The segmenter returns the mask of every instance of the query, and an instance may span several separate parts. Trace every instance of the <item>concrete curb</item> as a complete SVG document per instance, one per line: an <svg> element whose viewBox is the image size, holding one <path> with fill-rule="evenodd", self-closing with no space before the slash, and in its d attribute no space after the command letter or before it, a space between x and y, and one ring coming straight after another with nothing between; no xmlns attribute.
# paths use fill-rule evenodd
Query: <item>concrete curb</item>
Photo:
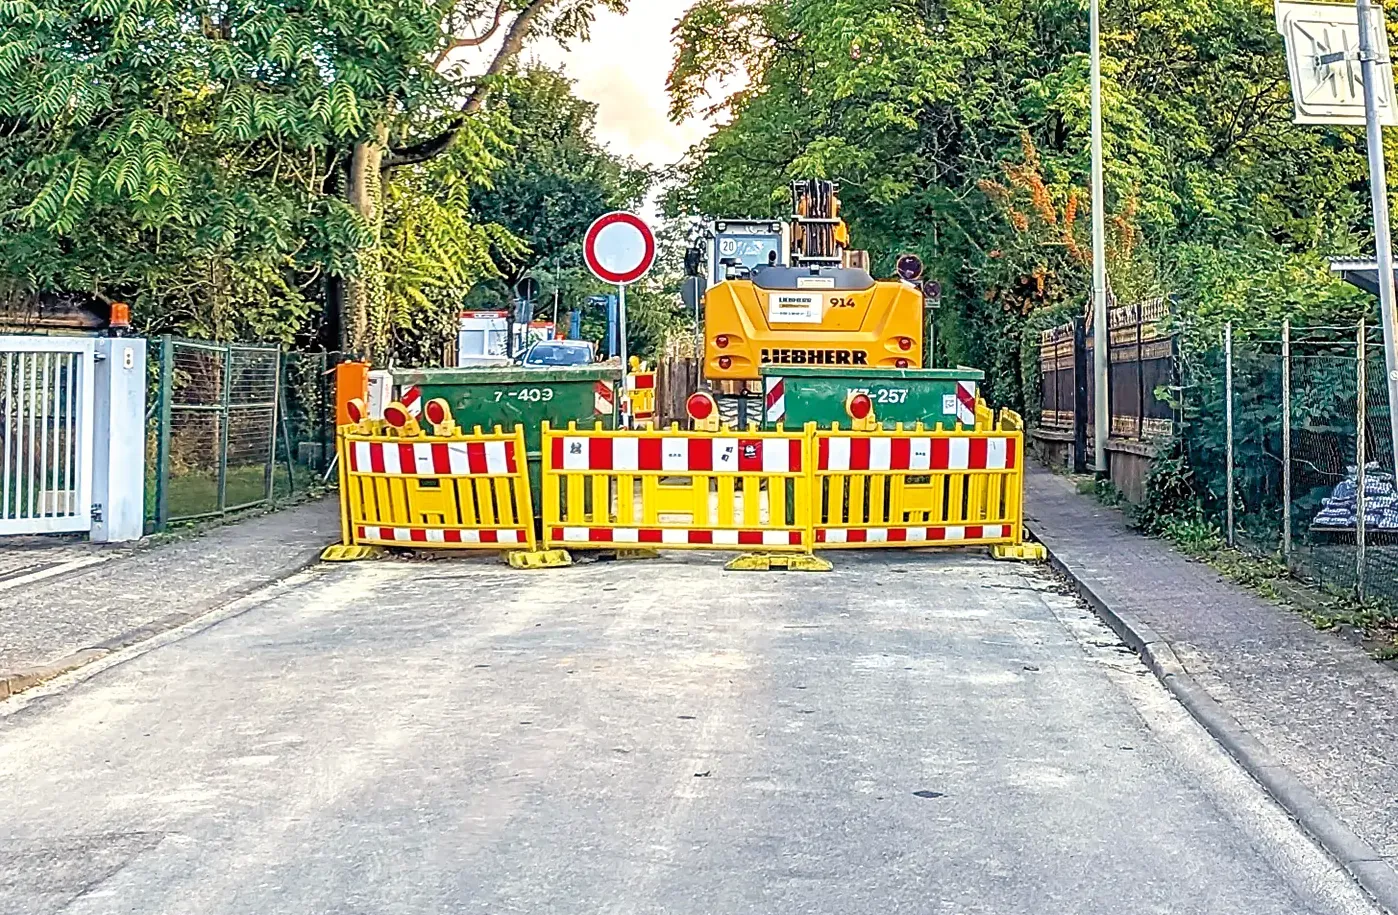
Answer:
<svg viewBox="0 0 1398 915"><path fill-rule="evenodd" d="M1288 770L1185 670L1169 643L1126 608L1111 605L1094 590L1091 576L1077 569L1034 532L1032 521L1029 529L1048 551L1050 566L1067 579L1101 619L1133 650L1182 705L1242 766L1388 913L1398 915L1398 871L1327 808L1323 802Z"/></svg>
<svg viewBox="0 0 1398 915"><path fill-rule="evenodd" d="M106 657L122 649L145 641L216 611L280 581L286 580L318 563L322 548L300 554L294 562L280 568L275 575L242 585L218 596L214 601L193 611L172 613L48 663L10 670L0 670L0 702L64 674Z"/></svg>

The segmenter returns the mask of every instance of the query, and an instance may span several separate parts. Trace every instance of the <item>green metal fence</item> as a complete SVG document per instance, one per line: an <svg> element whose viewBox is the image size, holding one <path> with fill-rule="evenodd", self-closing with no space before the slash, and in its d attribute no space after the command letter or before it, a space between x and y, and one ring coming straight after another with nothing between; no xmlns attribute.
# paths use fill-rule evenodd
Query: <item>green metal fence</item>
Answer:
<svg viewBox="0 0 1398 915"><path fill-rule="evenodd" d="M274 506L275 501L321 488L333 453L333 401L328 375L336 360L327 353L287 353L276 347L210 343L166 337L161 339L152 387L151 416L152 437L148 457L148 516L152 530L162 530L171 523L210 518L250 508Z"/></svg>

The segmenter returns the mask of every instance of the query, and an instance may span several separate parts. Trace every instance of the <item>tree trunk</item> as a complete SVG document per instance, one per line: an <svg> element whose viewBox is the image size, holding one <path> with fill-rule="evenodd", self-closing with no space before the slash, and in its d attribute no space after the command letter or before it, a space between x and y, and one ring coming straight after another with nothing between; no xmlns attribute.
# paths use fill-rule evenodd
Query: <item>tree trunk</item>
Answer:
<svg viewBox="0 0 1398 915"><path fill-rule="evenodd" d="M354 149L347 186L348 201L371 231L373 236L370 246L359 252L357 270L347 283L345 310L342 320L342 347L345 351L361 355L372 361L377 354L370 333L371 322L376 306L381 306L383 280L380 248L382 229L382 164L387 141L387 127L382 125L376 129L376 139L357 144Z"/></svg>

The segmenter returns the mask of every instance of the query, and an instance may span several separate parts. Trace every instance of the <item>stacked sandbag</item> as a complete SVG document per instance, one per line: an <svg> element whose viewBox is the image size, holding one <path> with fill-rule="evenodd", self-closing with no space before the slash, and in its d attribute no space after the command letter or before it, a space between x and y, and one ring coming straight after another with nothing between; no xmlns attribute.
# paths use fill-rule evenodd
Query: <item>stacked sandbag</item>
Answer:
<svg viewBox="0 0 1398 915"><path fill-rule="evenodd" d="M1369 530L1398 530L1398 492L1395 488L1393 476L1382 471L1376 462L1365 466L1364 496L1365 506L1365 527ZM1317 527L1352 529L1357 527L1358 495L1357 468L1349 467L1346 478L1335 487L1330 497L1323 500L1322 506L1312 522Z"/></svg>

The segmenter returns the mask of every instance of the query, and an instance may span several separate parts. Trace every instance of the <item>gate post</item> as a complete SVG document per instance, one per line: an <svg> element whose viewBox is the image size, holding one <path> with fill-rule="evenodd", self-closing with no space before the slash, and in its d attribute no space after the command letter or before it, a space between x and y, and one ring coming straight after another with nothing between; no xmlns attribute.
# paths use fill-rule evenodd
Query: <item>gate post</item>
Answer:
<svg viewBox="0 0 1398 915"><path fill-rule="evenodd" d="M146 341L138 338L101 338L96 341L93 454L92 519L90 538L93 542L122 542L138 540L144 535L145 508L146 392Z"/></svg>

